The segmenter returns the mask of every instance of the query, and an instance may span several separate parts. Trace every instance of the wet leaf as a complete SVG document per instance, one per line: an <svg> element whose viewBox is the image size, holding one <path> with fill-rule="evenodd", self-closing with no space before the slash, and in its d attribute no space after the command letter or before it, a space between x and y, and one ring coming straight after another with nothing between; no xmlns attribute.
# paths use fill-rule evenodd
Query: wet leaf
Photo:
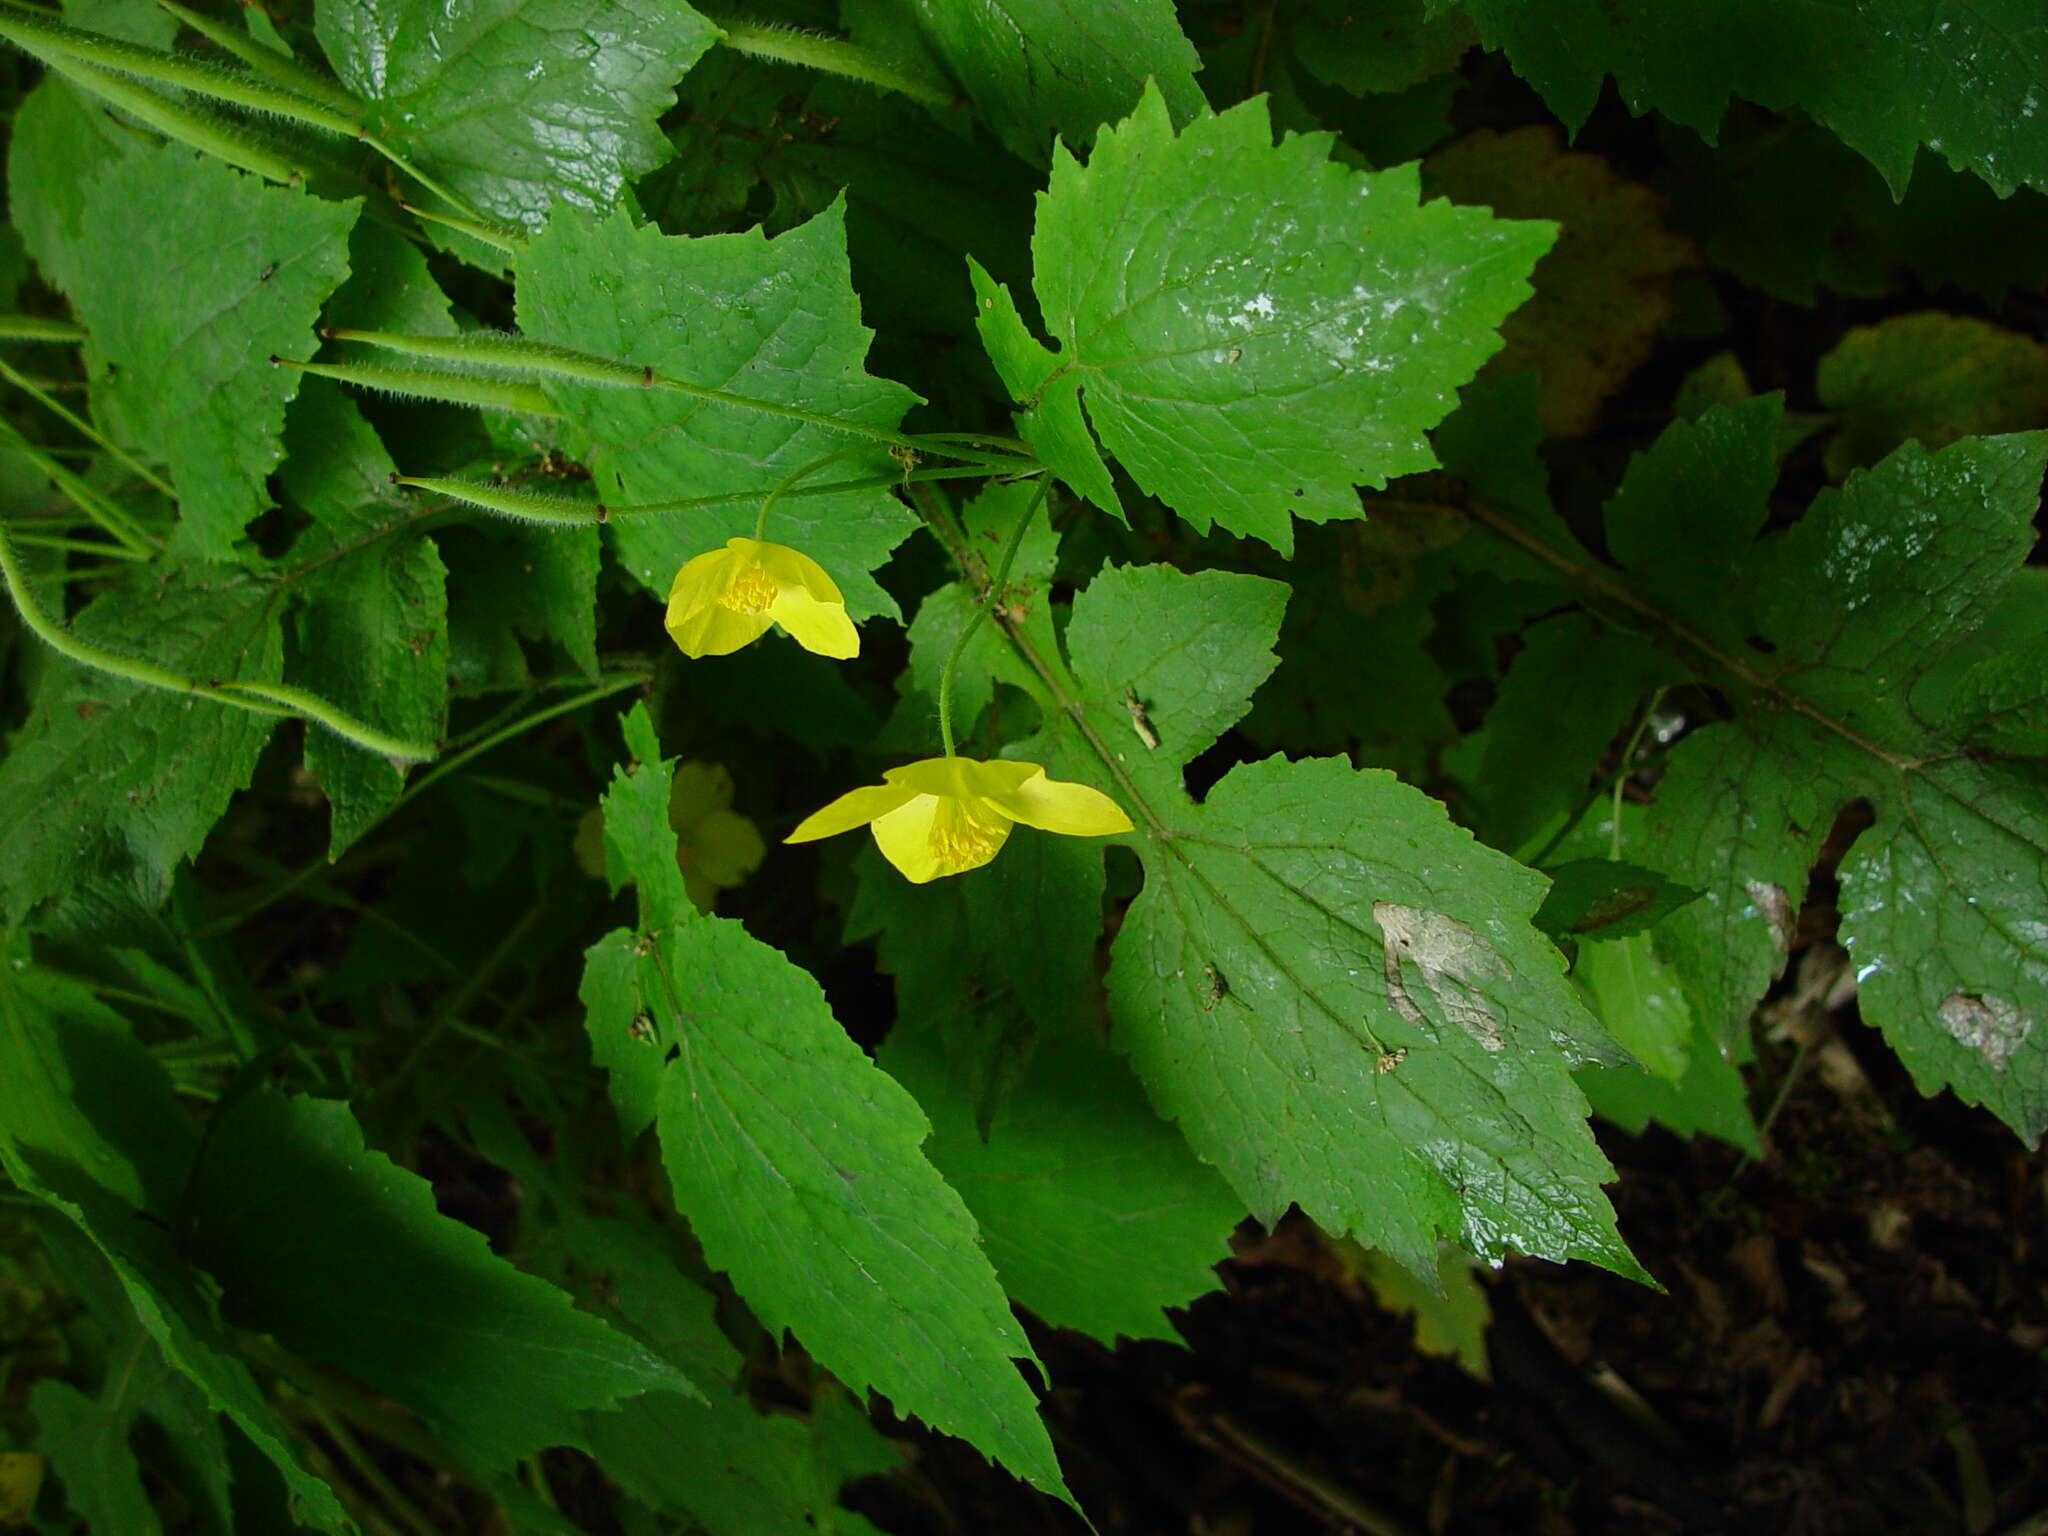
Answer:
<svg viewBox="0 0 2048 1536"><path fill-rule="evenodd" d="M1100 138L1086 166L1059 151L1034 235L1034 289L1059 350L1037 349L1006 314L992 352L1014 396L1027 407L1020 426L1074 486L1110 510L1076 395L1106 447L1143 490L1164 500L1201 532L1214 524L1291 552L1295 516L1318 522L1361 515L1355 488L1435 464L1422 433L1449 413L1454 392L1499 345L1495 325L1527 296L1526 275L1552 239L1551 227L1420 200L1414 167L1360 174L1330 161L1328 135L1288 135L1275 147L1263 106L1255 101L1173 131L1165 102L1150 93L1131 118ZM1191 181L1205 189L1200 199L1181 195Z"/></svg>
<svg viewBox="0 0 2048 1536"><path fill-rule="evenodd" d="M1198 806L1181 785L1181 768L1231 723L1266 672L1286 590L1275 582L1218 573L1188 576L1157 566L1105 571L1077 601L1068 639L1083 692L1072 704L1076 725L1053 734L1066 770L1119 797L1134 817L1147 882L1117 936L1109 982L1115 1033L1152 1099L1265 1221L1295 1202L1325 1229L1383 1249L1418 1273L1433 1272L1440 1233L1487 1258L1509 1247L1554 1258L1581 1257L1635 1274L1599 1186L1607 1176L1569 1073L1588 1059L1618 1059L1566 984L1560 956L1528 922L1542 900L1543 880L1475 842L1435 802L1383 772L1354 770L1343 760L1265 760L1234 767ZM1152 752L1111 729L1126 688L1148 699L1161 747Z"/></svg>

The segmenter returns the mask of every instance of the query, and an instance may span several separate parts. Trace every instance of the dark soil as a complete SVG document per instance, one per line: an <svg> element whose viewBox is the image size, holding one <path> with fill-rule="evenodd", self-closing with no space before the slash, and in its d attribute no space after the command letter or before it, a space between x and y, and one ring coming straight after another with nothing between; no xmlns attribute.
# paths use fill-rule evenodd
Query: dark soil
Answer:
<svg viewBox="0 0 2048 1536"><path fill-rule="evenodd" d="M1767 1010L1753 1086L1760 1113L1786 1089L1761 1161L1712 1140L1604 1132L1622 1230L1662 1293L1587 1266L1514 1261L1489 1278L1491 1382L1414 1349L1411 1321L1380 1308L1303 1220L1242 1232L1219 1291L1175 1318L1189 1345L1129 1344L1113 1352L1071 1334L1040 1329L1034 1342L1056 1381L1047 1408L1070 1484L1099 1532L1240 1536L1278 1532L1457 1533L1943 1533L2043 1536L2048 1530L2048 1196L2042 1161L1983 1112L1918 1095L1888 1048L1839 999L1839 951L1816 945L1787 1001ZM918 1448L913 1487L857 1484L846 1501L894 1533L1077 1532L1079 1520L992 1472L969 1448L902 1426Z"/></svg>

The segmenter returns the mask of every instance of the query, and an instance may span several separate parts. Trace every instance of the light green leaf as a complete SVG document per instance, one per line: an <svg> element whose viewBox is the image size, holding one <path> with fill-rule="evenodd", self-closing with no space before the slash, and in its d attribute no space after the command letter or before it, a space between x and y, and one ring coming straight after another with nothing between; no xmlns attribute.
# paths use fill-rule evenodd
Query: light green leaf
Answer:
<svg viewBox="0 0 2048 1536"><path fill-rule="evenodd" d="M177 863L194 854L236 790L247 784L273 719L145 686L52 656L48 660L26 722L0 763L0 903L13 923L50 898L66 898L68 922L86 929L124 921L162 901ZM79 639L204 680L278 681L283 663L276 589L229 567L193 566L116 585L78 614L71 627Z"/></svg>
<svg viewBox="0 0 2048 1536"><path fill-rule="evenodd" d="M1101 125L1125 116L1148 87L1161 91L1176 120L1184 122L1202 110L1202 96L1192 77L1201 64L1193 46L1182 33L1170 0L1126 0L1114 5L1077 5L1061 0L895 0L913 15L930 47L956 77L1007 148L1042 165L1055 135L1071 145L1086 145Z"/></svg>
<svg viewBox="0 0 2048 1536"><path fill-rule="evenodd" d="M671 781L643 707L627 720L627 743L637 763L619 774L606 798L606 846L614 880L631 878L640 896L641 930L615 932L593 948L584 988L590 1034L631 1131L652 1105L674 1194L712 1264L725 1271L770 1331L791 1330L817 1360L855 1390L881 1392L896 1408L965 1439L1047 1493L1064 1494L1057 1464L1016 1361L1032 1359L963 1204L919 1150L930 1128L913 1100L843 1033L815 981L734 921L698 916L686 901L666 820Z"/></svg>
<svg viewBox="0 0 2048 1536"><path fill-rule="evenodd" d="M1212 523L1290 552L1294 516L1320 521L1361 516L1355 488L1436 464L1422 433L1449 414L1456 391L1501 344L1497 326L1530 292L1527 276L1556 233L1553 225L1498 221L1484 211L1421 201L1415 167L1360 173L1329 161L1329 135L1290 135L1275 146L1261 101L1195 120L1176 137L1164 101L1150 91L1129 120L1100 137L1086 167L1058 151L1034 235L1035 293L1059 347L1048 368L1006 361L1013 393L1030 408L1078 385L1098 434L1134 480L1205 532Z"/></svg>
<svg viewBox="0 0 2048 1536"><path fill-rule="evenodd" d="M2032 338L1973 318L1930 312L1897 316L1876 325L1851 329L1819 363L1816 382L1821 403L1842 416L1841 426L1827 444L1826 466L1833 479L1875 463L1909 438L1929 448L1941 448L1962 437L2048 427L2048 350Z"/></svg>
<svg viewBox="0 0 2048 1536"><path fill-rule="evenodd" d="M1196 806L1180 784L1181 767L1230 724L1267 670L1285 588L1255 578L1154 568L1104 572L1076 602L1068 639L1082 692L1069 711L1088 731L1058 730L1061 763L1126 803L1147 878L1117 937L1109 982L1116 1043L1130 1058L1152 1099L1264 1220L1296 1203L1324 1228L1385 1250L1419 1272L1434 1266L1439 1232L1489 1258L1509 1247L1558 1259L1582 1257L1636 1274L1599 1185L1611 1176L1590 1137L1570 1069L1614 1053L1567 986L1560 956L1530 924L1546 882L1454 827L1440 805L1381 771L1355 771L1343 760L1266 760L1237 766ZM1151 751L1115 731L1127 687L1146 702L1160 745Z"/></svg>
<svg viewBox="0 0 2048 1536"><path fill-rule="evenodd" d="M315 10L318 39L344 85L373 104L368 126L442 183L473 202L486 218L508 224L540 225L559 201L601 212L617 204L628 179L657 165L668 151L655 122L674 101L673 86L716 39L716 28L682 0L616 0L605 7L602 27L577 0L488 0L466 5L447 0L320 0Z"/></svg>
<svg viewBox="0 0 2048 1536"><path fill-rule="evenodd" d="M374 727L402 740L435 742L443 735L447 710L447 634L445 568L433 542L423 537L394 537L335 553L315 579L306 583L296 628L314 686L340 707ZM306 761L333 809L328 856L334 859L381 815L404 786L404 767L326 732L309 728L305 743Z"/></svg>
<svg viewBox="0 0 2048 1536"><path fill-rule="evenodd" d="M759 232L683 239L633 227L623 213L597 223L564 213L528 244L519 264L519 317L524 332L535 339L654 369L677 379L788 407L892 430L916 397L863 371L871 333L862 325L846 262L842 208L838 205L771 241ZM899 468L881 445L806 421L657 390L605 389L557 380L548 391L573 422L593 437L589 460L603 500L630 505L741 491L761 498L794 473L816 465L822 483L891 473ZM765 534L815 558L838 583L854 616L895 615L895 603L870 577L918 521L888 488L782 500ZM610 529L621 563L662 598L683 562L753 529L758 499L727 506L614 519Z"/></svg>
<svg viewBox="0 0 2048 1536"><path fill-rule="evenodd" d="M493 1256L483 1235L438 1213L429 1184L367 1148L345 1103L282 1095L266 1089L244 1097L216 1119L191 1182L185 1227L188 1251L220 1282L225 1313L240 1325L273 1334L289 1349L340 1368L419 1412L453 1450L483 1468L502 1468L543 1447L581 1444L580 1413L650 1390L688 1390L688 1382L638 1344L573 1306L565 1293Z"/></svg>
<svg viewBox="0 0 2048 1536"><path fill-rule="evenodd" d="M1500 49L1574 131L1584 122L1610 73L1633 112L1657 111L1713 139L1731 94L1777 110L1803 108L1877 165L1896 192L1904 189L1917 146L1924 144L1958 167L1974 170L2001 193L2020 183L2048 186L2048 129L2038 10L2031 0L1872 0L1847 10L1829 0L1731 0L1705 6L1675 0L1620 8L1595 0L1466 0L1487 47Z"/></svg>
<svg viewBox="0 0 2048 1536"><path fill-rule="evenodd" d="M1718 1041L1696 1027L1684 1044L1685 1069L1675 1083L1632 1065L1582 1068L1575 1077L1598 1116L1635 1135L1654 1122L1682 1137L1709 1133L1756 1157L1762 1152L1756 1121L1749 1108L1746 1084L1737 1066L1726 1058ZM1687 1006L1678 976L1651 951L1631 993L1600 991L1591 999L1596 1012L1610 1027L1629 1010L1653 1005L1674 1014Z"/></svg>
<svg viewBox="0 0 2048 1536"><path fill-rule="evenodd" d="M437 283L419 246L390 225L371 218L358 222L349 239L349 277L329 299L322 319L326 327L418 335L449 336L457 332L448 299Z"/></svg>
<svg viewBox="0 0 2048 1536"><path fill-rule="evenodd" d="M308 360L319 345L314 329L321 305L347 273L347 238L361 205L327 203L303 193L275 188L172 144L119 161L93 184L84 208L71 298L90 336L85 351L95 410L115 438L168 466L180 500L179 544L203 559L231 559L244 526L268 503L263 480L279 462L285 407L299 386L297 371L272 365L271 356ZM153 282L137 283L138 270L154 274Z"/></svg>

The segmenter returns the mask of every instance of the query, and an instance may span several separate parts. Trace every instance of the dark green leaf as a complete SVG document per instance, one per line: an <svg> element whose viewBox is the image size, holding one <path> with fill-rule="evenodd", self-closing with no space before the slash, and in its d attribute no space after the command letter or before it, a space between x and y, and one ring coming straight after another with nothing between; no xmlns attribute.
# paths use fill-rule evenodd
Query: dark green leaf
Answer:
<svg viewBox="0 0 2048 1536"><path fill-rule="evenodd" d="M240 1325L273 1334L287 1347L340 1368L418 1411L456 1452L483 1468L505 1467L540 1448L581 1444L580 1413L648 1391L688 1389L681 1375L596 1318L576 1310L563 1292L493 1256L481 1234L439 1214L427 1183L368 1149L346 1104L264 1091L243 1097L215 1121L188 1194L186 1230L189 1249L222 1285L224 1311Z"/></svg>
<svg viewBox="0 0 2048 1536"><path fill-rule="evenodd" d="M1778 110L1802 107L1876 164L1896 191L1904 189L1917 147L1924 144L2004 191L2017 184L2048 185L2048 112L2044 112L2038 13L2030 0L1873 0L1849 10L1822 0L1735 0L1706 7L1681 3L1616 8L1596 0L1465 0L1487 46L1502 50L1573 130L1583 123L1609 73L1638 114L1653 108L1712 139L1732 94ZM1439 12L1450 0L1431 0Z"/></svg>
<svg viewBox="0 0 2048 1536"><path fill-rule="evenodd" d="M617 204L628 178L656 165L666 149L654 122L673 102L673 86L715 40L716 28L682 0L619 0L606 6L601 28L576 0L490 0L462 6L447 0L322 0L316 7L318 37L343 84L373 104L370 127L501 224L540 225L559 201L602 212Z"/></svg>
<svg viewBox="0 0 2048 1536"><path fill-rule="evenodd" d="M321 306L347 272L347 240L359 208L273 187L174 144L121 160L91 185L81 220L80 251L71 277L73 302L90 338L85 349L95 409L117 439L168 465L180 500L179 542L202 559L231 559L243 527L268 503L263 480L278 463L285 408L300 384L297 371L271 364L271 357L308 360L319 345L314 330ZM158 274L154 283L135 282L138 270Z"/></svg>
<svg viewBox="0 0 2048 1536"><path fill-rule="evenodd" d="M274 719L147 686L51 657L28 719L0 765L0 898L11 922L51 898L68 898L69 921L84 928L123 921L155 907L167 892L174 866L194 854L235 791L247 783ZM279 680L282 660L277 589L231 568L194 566L157 578L143 576L111 589L75 618L74 632L94 644L205 680Z"/></svg>

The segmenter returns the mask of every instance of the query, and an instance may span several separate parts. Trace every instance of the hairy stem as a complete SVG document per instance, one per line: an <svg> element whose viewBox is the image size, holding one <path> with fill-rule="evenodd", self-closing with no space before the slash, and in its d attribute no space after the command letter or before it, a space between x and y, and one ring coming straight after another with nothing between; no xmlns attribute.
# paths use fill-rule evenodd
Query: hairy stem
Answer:
<svg viewBox="0 0 2048 1536"><path fill-rule="evenodd" d="M939 684L939 724L944 756L956 756L951 716L952 685L959 661L967 645L1000 597L1023 537L1049 491L1049 479L1041 478L1035 492L1009 536L996 571L981 594L975 610L957 638L947 657Z"/></svg>
<svg viewBox="0 0 2048 1536"><path fill-rule="evenodd" d="M958 98L943 82L858 45L842 40L786 27L732 21L721 26L720 44L744 55L830 73L904 95L927 106L943 110L958 105Z"/></svg>

